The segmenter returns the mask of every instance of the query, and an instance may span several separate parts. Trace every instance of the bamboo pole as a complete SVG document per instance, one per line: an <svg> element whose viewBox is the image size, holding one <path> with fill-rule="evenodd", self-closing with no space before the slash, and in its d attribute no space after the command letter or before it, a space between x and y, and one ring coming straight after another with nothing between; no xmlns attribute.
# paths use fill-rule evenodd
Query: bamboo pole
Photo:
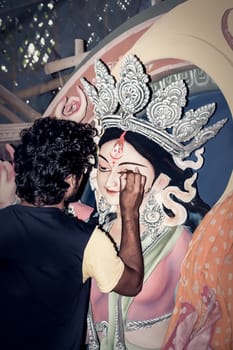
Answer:
<svg viewBox="0 0 233 350"><path fill-rule="evenodd" d="M15 109L20 111L20 112L26 116L29 121L32 121L40 117L42 115L29 106L14 94L12 93L4 87L5 86L0 85L0 97L10 105L14 107Z"/></svg>
<svg viewBox="0 0 233 350"><path fill-rule="evenodd" d="M59 78L55 79L53 79L46 83L39 84L26 89L19 90L15 92L15 95L21 98L30 98L31 96L35 96L60 88L58 87L62 88L61 79ZM66 75L62 77L64 83L69 80L70 76L71 75Z"/></svg>
<svg viewBox="0 0 233 350"><path fill-rule="evenodd" d="M28 127L32 125L32 123L26 122L24 123L20 122L22 123L3 124L0 125L0 143L6 143L10 142L19 141L20 139L20 134L21 130Z"/></svg>
<svg viewBox="0 0 233 350"><path fill-rule="evenodd" d="M81 54L78 56L70 56L70 57L57 60L45 64L44 68L45 72L47 75L73 67L77 66L85 57L88 53L89 52L84 52L86 53Z"/></svg>
<svg viewBox="0 0 233 350"><path fill-rule="evenodd" d="M15 123L19 123L23 121L14 113L4 106L0 104L0 114L1 114L8 119L10 122Z"/></svg>
<svg viewBox="0 0 233 350"><path fill-rule="evenodd" d="M51 74L69 68L77 66L87 55L90 52L84 52L84 41L81 39L75 39L74 50L76 55L65 58L56 60L55 60L46 64L45 64L44 68L46 75Z"/></svg>

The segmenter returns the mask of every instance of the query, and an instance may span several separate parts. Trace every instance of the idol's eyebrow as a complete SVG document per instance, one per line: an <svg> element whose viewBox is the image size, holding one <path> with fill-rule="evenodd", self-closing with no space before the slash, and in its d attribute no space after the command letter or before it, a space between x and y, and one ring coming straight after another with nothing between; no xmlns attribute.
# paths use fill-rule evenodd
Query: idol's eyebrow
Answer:
<svg viewBox="0 0 233 350"><path fill-rule="evenodd" d="M120 165L118 166L127 165L133 165L142 167L146 167L147 166L139 163L129 162L123 162L118 164Z"/></svg>
<svg viewBox="0 0 233 350"><path fill-rule="evenodd" d="M105 160L105 161L109 163L109 160L108 162L107 157L106 159L103 155L99 154L98 157L99 157Z"/></svg>
<svg viewBox="0 0 233 350"><path fill-rule="evenodd" d="M118 166L127 165L131 165L143 167L147 167L148 166L139 163L131 162L123 162L118 164L120 165ZM110 162L102 155L100 153L98 156L104 160L108 163Z"/></svg>

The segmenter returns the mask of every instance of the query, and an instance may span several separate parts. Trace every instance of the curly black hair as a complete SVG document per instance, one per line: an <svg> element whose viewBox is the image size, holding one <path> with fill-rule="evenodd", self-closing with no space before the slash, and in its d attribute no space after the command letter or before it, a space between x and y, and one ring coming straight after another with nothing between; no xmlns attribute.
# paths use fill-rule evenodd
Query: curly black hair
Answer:
<svg viewBox="0 0 233 350"><path fill-rule="evenodd" d="M17 194L20 198L31 204L39 206L48 205L54 205L60 203L69 185L65 182L65 178L70 175L75 175L78 181L85 172L90 171L95 164L97 148L93 138L97 135L97 130L89 124L75 122L70 120L58 119L54 117L44 117L36 120L32 126L21 131L21 140L20 144L16 146L14 158L16 178Z"/></svg>

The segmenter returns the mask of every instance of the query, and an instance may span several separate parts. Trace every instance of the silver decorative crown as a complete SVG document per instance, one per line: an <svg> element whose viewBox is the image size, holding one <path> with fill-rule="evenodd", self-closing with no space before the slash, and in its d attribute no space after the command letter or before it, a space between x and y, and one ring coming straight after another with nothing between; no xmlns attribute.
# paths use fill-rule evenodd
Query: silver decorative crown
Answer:
<svg viewBox="0 0 233 350"><path fill-rule="evenodd" d="M207 123L215 110L215 103L205 105L195 110L191 109L183 113L183 107L187 104L186 96L188 92L184 81L178 80L172 83L163 89L159 89L153 97L149 83L149 75L146 74L144 67L137 57L133 55L130 55L125 58L120 70L120 79L116 82L114 78L109 72L107 67L101 60L96 60L95 64L96 82L95 86L82 78L82 82L86 93L90 98L94 106L94 111L98 121L104 130L111 127L117 127L123 130L132 131L141 134L155 142L161 146L173 156L182 159L187 158L191 153L199 148L216 135L226 122L227 118L221 120L210 126L204 127ZM146 108L146 117L141 117L135 114Z"/></svg>

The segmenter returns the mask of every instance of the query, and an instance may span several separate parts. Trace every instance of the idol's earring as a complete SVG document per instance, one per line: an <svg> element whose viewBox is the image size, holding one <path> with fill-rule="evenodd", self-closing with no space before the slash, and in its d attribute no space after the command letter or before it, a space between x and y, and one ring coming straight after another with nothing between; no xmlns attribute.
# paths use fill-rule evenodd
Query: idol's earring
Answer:
<svg viewBox="0 0 233 350"><path fill-rule="evenodd" d="M101 196L97 204L97 207L99 215L99 223L102 224L105 222L105 218L110 211L111 206L109 205L103 196Z"/></svg>
<svg viewBox="0 0 233 350"><path fill-rule="evenodd" d="M145 208L142 213L140 219L140 223L144 225L146 229L142 236L143 237L149 234L151 235L153 241L157 236L161 235L160 234L160 227L161 227L163 223L165 218L165 214L163 208L163 206L157 201L156 194L153 190L149 195L149 197L146 205Z"/></svg>

